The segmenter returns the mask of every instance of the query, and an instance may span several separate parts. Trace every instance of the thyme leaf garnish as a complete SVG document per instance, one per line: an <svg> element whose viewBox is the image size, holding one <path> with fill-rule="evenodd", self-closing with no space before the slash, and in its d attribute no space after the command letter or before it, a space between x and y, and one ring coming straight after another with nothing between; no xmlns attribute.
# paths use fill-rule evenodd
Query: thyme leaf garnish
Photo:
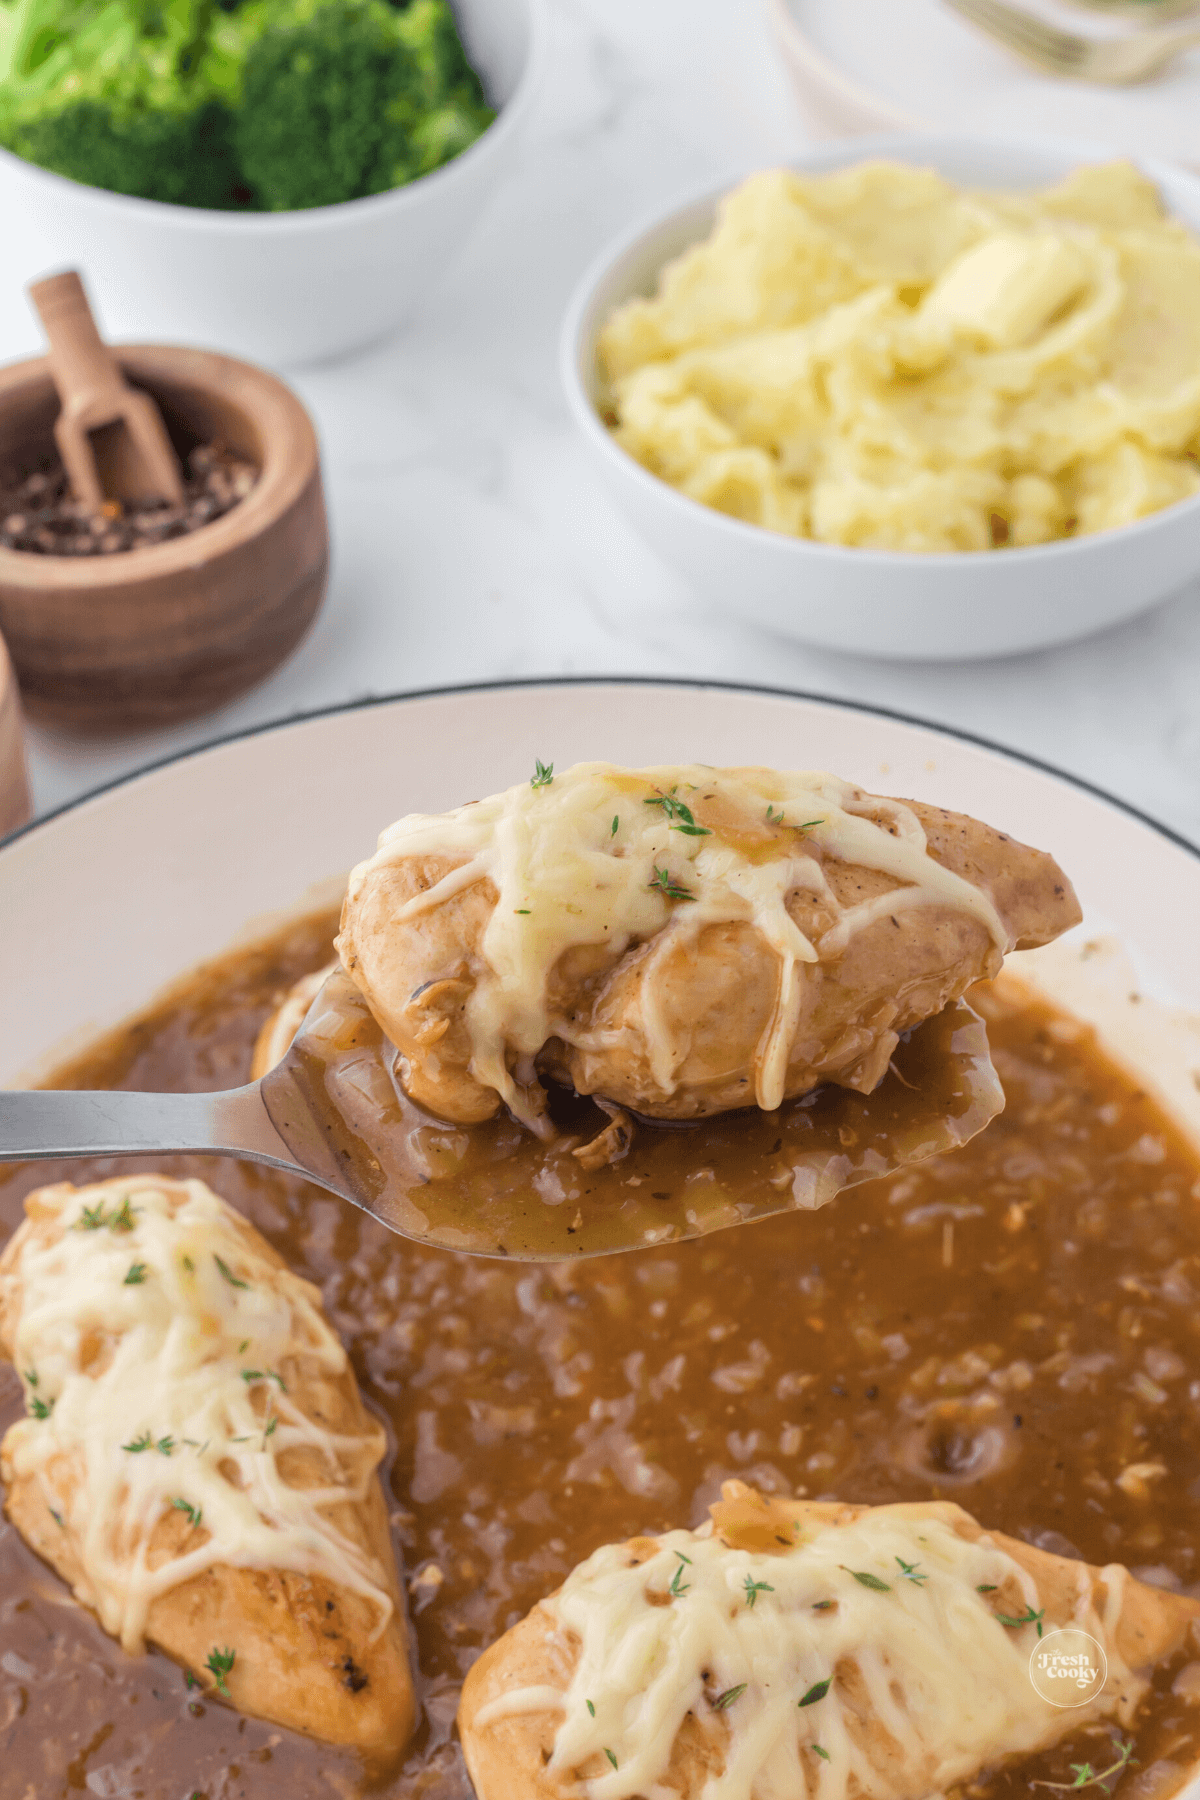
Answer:
<svg viewBox="0 0 1200 1800"><path fill-rule="evenodd" d="M711 1704L713 1710L724 1710L730 1706L746 1691L748 1683L742 1683L724 1691L713 1700Z"/></svg>
<svg viewBox="0 0 1200 1800"><path fill-rule="evenodd" d="M611 825L610 832L610 837L615 837L619 827L619 815L614 815Z"/></svg>
<svg viewBox="0 0 1200 1800"><path fill-rule="evenodd" d="M280 1374L273 1370L265 1370L248 1369L240 1371L243 1381L249 1384L265 1380L273 1381L277 1383L281 1392L287 1393L286 1384Z"/></svg>
<svg viewBox="0 0 1200 1800"><path fill-rule="evenodd" d="M696 897L692 892L674 880L667 869L655 866L654 879L648 884L650 889L658 891L666 898L678 901L695 901Z"/></svg>
<svg viewBox="0 0 1200 1800"><path fill-rule="evenodd" d="M54 1507L49 1507L48 1510L52 1518L60 1528L65 1528L63 1517Z"/></svg>
<svg viewBox="0 0 1200 1800"><path fill-rule="evenodd" d="M845 1571L851 1574L855 1580L865 1587L873 1591L884 1592L891 1592L891 1585L872 1573L864 1571L859 1571L846 1568Z"/></svg>
<svg viewBox="0 0 1200 1800"><path fill-rule="evenodd" d="M49 1418L53 1412L55 1403L54 1399L46 1400L36 1395L32 1395L29 1402L30 1412L35 1419L43 1421Z"/></svg>
<svg viewBox="0 0 1200 1800"><path fill-rule="evenodd" d="M925 1582L928 1578L928 1574L919 1570L919 1563L908 1563L902 1558L896 1555L895 1559L901 1570L902 1576L919 1584Z"/></svg>
<svg viewBox="0 0 1200 1800"><path fill-rule="evenodd" d="M530 787L536 790L551 784L553 780L553 773L554 767L553 762L544 765L539 759L535 759L535 774L530 780Z"/></svg>
<svg viewBox="0 0 1200 1800"><path fill-rule="evenodd" d="M146 1279L146 1264L134 1262L130 1267L123 1280L123 1285L135 1286L143 1284Z"/></svg>
<svg viewBox="0 0 1200 1800"><path fill-rule="evenodd" d="M214 1260L221 1275L233 1288L248 1289L250 1285L247 1281L237 1277L220 1256L214 1254Z"/></svg>
<svg viewBox="0 0 1200 1800"><path fill-rule="evenodd" d="M230 1693L225 1679L231 1671L236 1660L236 1650L227 1647L224 1651L213 1648L206 1660L205 1666L213 1676L217 1691L228 1698Z"/></svg>
<svg viewBox="0 0 1200 1800"><path fill-rule="evenodd" d="M977 1586L976 1591L980 1593L988 1593L997 1591L996 1584L981 1584Z"/></svg>
<svg viewBox="0 0 1200 1800"><path fill-rule="evenodd" d="M698 825L690 808L675 797L675 790L668 794L659 792L643 801L644 805L661 807L667 819L671 821L670 829L678 831L685 835L694 836L713 835L709 829Z"/></svg>
<svg viewBox="0 0 1200 1800"><path fill-rule="evenodd" d="M804 1708L817 1703L825 1697L831 1685L832 1676L812 1685L799 1701L797 1706Z"/></svg>
<svg viewBox="0 0 1200 1800"><path fill-rule="evenodd" d="M132 1208L129 1197L125 1196L119 1209L108 1222L109 1229L113 1231L128 1232L135 1230L135 1209Z"/></svg>
<svg viewBox="0 0 1200 1800"><path fill-rule="evenodd" d="M590 1699L586 1699L585 1704L591 1717L595 1718L595 1707L593 1703Z"/></svg>
<svg viewBox="0 0 1200 1800"><path fill-rule="evenodd" d="M669 1594L674 1597L683 1597L690 1589L690 1583L683 1582L684 1568L682 1561L677 1567L668 1590Z"/></svg>
<svg viewBox="0 0 1200 1800"><path fill-rule="evenodd" d="M1043 1628L1044 1608L1037 1611L1027 1606L1026 1611L1022 1615L1013 1617L998 1613L993 1616L1003 1625L1010 1628L1018 1628L1028 1624L1036 1624L1038 1637L1043 1636Z"/></svg>
<svg viewBox="0 0 1200 1800"><path fill-rule="evenodd" d="M830 1753L819 1744L814 1743L810 1746L814 1752L825 1761L832 1761Z"/></svg>
<svg viewBox="0 0 1200 1800"><path fill-rule="evenodd" d="M618 1760L613 1751L609 1748L605 1746L604 1753L614 1770L618 1768Z"/></svg>
<svg viewBox="0 0 1200 1800"><path fill-rule="evenodd" d="M202 1509L193 1505L185 1499L177 1497L171 1499L171 1506L186 1515L191 1526L196 1529L200 1524L202 1517Z"/></svg>
<svg viewBox="0 0 1200 1800"><path fill-rule="evenodd" d="M82 1209L80 1217L76 1222L74 1229L85 1231L93 1231L101 1229L107 1222L103 1201L99 1201L95 1206L90 1207L85 1204Z"/></svg>
<svg viewBox="0 0 1200 1800"><path fill-rule="evenodd" d="M1090 1763L1074 1764L1069 1765L1075 1778L1072 1782L1033 1781L1031 1785L1061 1791L1074 1791L1094 1785L1099 1786L1106 1795L1112 1791L1108 1783L1128 1766L1138 1766L1138 1759L1131 1757L1135 1742L1132 1738L1128 1740L1118 1740L1118 1758L1106 1769L1097 1773Z"/></svg>
<svg viewBox="0 0 1200 1800"><path fill-rule="evenodd" d="M756 1581L748 1574L743 1585L748 1608L753 1609L759 1593L765 1591L774 1592L773 1586L762 1581Z"/></svg>
<svg viewBox="0 0 1200 1800"><path fill-rule="evenodd" d="M135 1454L141 1453L151 1448L154 1441L149 1430L145 1430L141 1435L121 1446L124 1451Z"/></svg>

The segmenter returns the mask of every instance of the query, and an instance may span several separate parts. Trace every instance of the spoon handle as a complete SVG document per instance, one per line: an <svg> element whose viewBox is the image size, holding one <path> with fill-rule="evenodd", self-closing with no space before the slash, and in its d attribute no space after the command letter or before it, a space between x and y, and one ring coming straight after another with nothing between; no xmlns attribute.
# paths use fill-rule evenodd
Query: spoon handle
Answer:
<svg viewBox="0 0 1200 1800"><path fill-rule="evenodd" d="M105 1156L135 1156L189 1152L231 1154L312 1178L289 1154L268 1115L257 1083L230 1092L162 1094L120 1091L21 1090L0 1092L0 1162L30 1159Z"/></svg>

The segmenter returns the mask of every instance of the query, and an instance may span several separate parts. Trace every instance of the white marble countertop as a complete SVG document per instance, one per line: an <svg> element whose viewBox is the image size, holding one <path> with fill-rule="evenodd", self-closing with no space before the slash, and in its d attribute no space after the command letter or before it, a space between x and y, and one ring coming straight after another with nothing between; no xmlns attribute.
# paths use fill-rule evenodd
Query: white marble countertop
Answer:
<svg viewBox="0 0 1200 1800"><path fill-rule="evenodd" d="M689 191L788 156L808 140L755 0L549 0L552 54L518 171L417 319L391 344L368 355L293 377L321 432L336 554L329 599L308 641L271 680L219 713L180 730L96 744L29 730L30 766L37 808L43 812L149 761L253 724L368 695L517 676L630 672L763 682L884 705L988 736L1092 780L1200 842L1200 586L1122 628L1056 651L968 665L892 664L814 651L770 635L693 616L685 586L647 551L590 481L557 387L556 344L560 316L583 267L615 232Z"/></svg>

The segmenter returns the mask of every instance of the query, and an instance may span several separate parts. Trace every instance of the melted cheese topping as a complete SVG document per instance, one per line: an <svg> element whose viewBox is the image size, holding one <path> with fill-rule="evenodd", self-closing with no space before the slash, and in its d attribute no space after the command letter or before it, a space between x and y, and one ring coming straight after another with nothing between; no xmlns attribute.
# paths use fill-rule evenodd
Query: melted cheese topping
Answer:
<svg viewBox="0 0 1200 1800"><path fill-rule="evenodd" d="M578 1659L568 1692L542 1686L511 1691L480 1709L477 1728L523 1713L563 1710L549 1767L566 1775L586 1764L604 1769L581 1784L591 1800L678 1800L677 1788L663 1786L677 1735L688 1713L711 1718L711 1708L730 1728L722 1768L707 1767L690 1800L792 1800L807 1793L828 1800L859 1794L897 1800L928 1770L930 1794L944 1790L1004 1756L1030 1751L1060 1736L1064 1714L1037 1694L1027 1673L1037 1625L1004 1626L985 1588L1018 1590L1034 1614L1042 1607L1031 1576L986 1537L970 1543L938 1517L913 1517L887 1507L872 1509L852 1523L817 1529L784 1554L730 1549L708 1527L636 1542L641 1562L631 1562L631 1546L606 1546L582 1564L544 1605ZM1072 1720L1132 1708L1146 1688L1117 1658L1113 1640L1126 1571L1109 1568L1104 1620L1094 1614L1089 1572L1081 1563L1073 1620L1106 1645L1110 1666L1104 1691ZM868 1718L898 1746L883 1772L862 1744L863 1696L843 1693L846 1661L857 1665Z"/></svg>
<svg viewBox="0 0 1200 1800"><path fill-rule="evenodd" d="M615 957L654 937L663 955L711 925L749 921L779 959L776 1008L755 1060L755 1099L763 1110L774 1111L783 1101L790 1050L800 1012L803 966L842 955L854 933L887 912L931 904L968 912L1005 951L1009 937L988 896L932 859L917 815L899 802L878 799L829 774L680 765L634 771L592 762L440 815L409 814L382 833L376 855L353 871L347 904L352 908L374 872L412 856L453 858L453 870L399 908L397 922L416 918L481 880L491 880L498 897L481 944L482 963L466 1006L474 1078L499 1093L517 1117L535 1130L543 1128L523 1104L510 1064L536 1055L550 1036L587 1048L589 1032L549 1009L549 977L566 952L583 945L611 945ZM884 896L843 909L832 894L815 851L886 875L901 886ZM648 982L645 1027L652 1074L663 1091L674 1092L676 1068L685 1051L655 1015ZM809 892L832 911L837 922L814 944L798 928L785 902L797 890Z"/></svg>
<svg viewBox="0 0 1200 1800"><path fill-rule="evenodd" d="M383 1450L383 1433L339 1435L308 1418L280 1370L335 1380L349 1368L345 1350L322 1316L317 1289L262 1257L238 1215L200 1181L175 1182L152 1176L42 1191L30 1216L56 1216L63 1234L47 1244L31 1232L4 1280L6 1310L18 1318L12 1350L31 1415L11 1428L2 1445L4 1480L34 1478L75 1549L84 1574L75 1591L129 1651L141 1649L152 1600L216 1564L321 1575L377 1604L382 1631L393 1608L386 1572L331 1524L324 1508L365 1498ZM323 1485L293 1488L280 1470L281 1455L302 1447L320 1454L329 1472ZM166 1560L149 1546L155 1526L173 1510L195 1524L178 1554Z"/></svg>

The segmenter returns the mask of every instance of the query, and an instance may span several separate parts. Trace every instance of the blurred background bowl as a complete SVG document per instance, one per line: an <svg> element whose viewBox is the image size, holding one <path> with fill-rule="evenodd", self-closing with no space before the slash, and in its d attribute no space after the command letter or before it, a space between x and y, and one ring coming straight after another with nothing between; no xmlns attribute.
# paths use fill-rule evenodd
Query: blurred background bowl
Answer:
<svg viewBox="0 0 1200 1800"><path fill-rule="evenodd" d="M0 622L30 715L69 729L103 733L158 727L208 711L266 677L301 641L321 604L328 578L329 543L316 434L301 401L272 374L217 354L165 346L114 346L114 353L129 380L156 398L181 459L198 445L217 441L259 470L254 488L231 511L190 535L117 554L67 557L0 548ZM0 369L0 468L37 469L53 452L52 429L60 407L47 358Z"/></svg>
<svg viewBox="0 0 1200 1800"><path fill-rule="evenodd" d="M4 642L0 637L0 838L24 825L32 814L24 751L20 701L15 676Z"/></svg>
<svg viewBox="0 0 1200 1800"><path fill-rule="evenodd" d="M598 413L597 337L614 308L632 297L652 294L663 265L709 234L720 197L737 183L728 184L632 232L605 251L585 274L567 311L560 344L560 366L567 402L598 479L651 548L688 578L702 610L746 621L827 648L894 658L955 660L1013 653L1078 638L1129 617L1176 592L1200 571L1200 495L1116 529L1031 547L970 553L913 553L851 548L784 536L722 514L674 490L619 448ZM817 174L878 157L934 169L951 181L972 188L1022 190L1054 183L1078 165L1111 159L1113 151L1088 143L904 136L829 144L790 161L791 168ZM1200 179L1169 165L1138 159L1172 213L1200 235Z"/></svg>
<svg viewBox="0 0 1200 1800"><path fill-rule="evenodd" d="M494 193L508 169L535 90L543 42L541 0L453 0L465 48L499 117L472 146L444 167L391 192L336 205L286 213L234 213L163 204L80 185L0 150L0 212L5 228L5 294L0 305L0 339L13 353L38 342L21 289L29 281L68 265L83 270L103 328L110 337L192 342L277 367L298 366L343 355L387 336L420 304Z"/></svg>

